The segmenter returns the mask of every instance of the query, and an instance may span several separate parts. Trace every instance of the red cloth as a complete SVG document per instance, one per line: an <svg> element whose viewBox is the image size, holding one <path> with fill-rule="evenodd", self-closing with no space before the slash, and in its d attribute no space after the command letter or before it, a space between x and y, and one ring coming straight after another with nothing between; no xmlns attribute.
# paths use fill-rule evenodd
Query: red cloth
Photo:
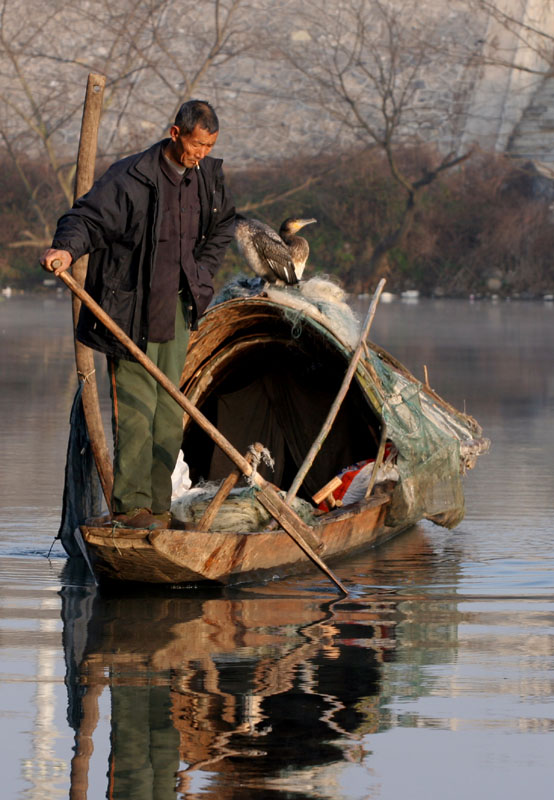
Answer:
<svg viewBox="0 0 554 800"><path fill-rule="evenodd" d="M366 459L349 466L338 473L337 477L341 479L341 485L334 490L332 494L335 500L342 500L347 490L355 477L366 465L375 461L375 459ZM326 501L323 501L318 505L318 509L325 511L329 511L330 509ZM385 456L386 459L390 452L390 443L386 443L384 458Z"/></svg>

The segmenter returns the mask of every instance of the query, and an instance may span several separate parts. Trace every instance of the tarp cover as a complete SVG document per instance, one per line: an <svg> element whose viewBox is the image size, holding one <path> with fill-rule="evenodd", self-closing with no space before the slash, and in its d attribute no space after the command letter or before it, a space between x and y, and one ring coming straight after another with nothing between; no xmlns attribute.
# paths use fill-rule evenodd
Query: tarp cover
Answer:
<svg viewBox="0 0 554 800"><path fill-rule="evenodd" d="M352 334L352 311L345 303L338 303L330 316L327 307L301 296L303 291L270 289L266 300L259 296L214 306L200 325L196 374L200 374L201 355L211 354L214 365L209 392L203 395L204 410L242 452L256 438L270 448L278 466L274 475L265 475L285 489L313 442L332 403L354 349L356 336ZM304 482L306 494L313 494L345 467L360 460L375 457L383 421L386 426L386 437L398 448L397 467L400 478L391 503L388 520L394 526L426 517L451 528L464 517L463 473L488 446L477 421L455 409L421 384L406 368L378 346L368 342L355 379L325 444ZM251 347L246 360L240 347L268 328L272 331L274 350L258 356L262 348ZM222 479L230 470L230 464L215 452L211 465L206 459L204 478ZM244 377L240 385L232 386L218 380L224 374ZM203 442L185 437L185 445L197 452ZM279 363L286 365L282 371L275 368ZM346 318L337 326L338 315Z"/></svg>

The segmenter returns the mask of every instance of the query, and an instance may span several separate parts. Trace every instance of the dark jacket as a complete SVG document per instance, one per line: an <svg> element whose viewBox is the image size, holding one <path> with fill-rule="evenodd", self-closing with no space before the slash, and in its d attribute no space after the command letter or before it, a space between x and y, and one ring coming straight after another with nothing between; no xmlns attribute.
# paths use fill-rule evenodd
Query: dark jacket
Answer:
<svg viewBox="0 0 554 800"><path fill-rule="evenodd" d="M146 350L148 339L148 300L154 265L161 218L158 187L160 150L168 143L168 139L157 143L147 150L114 163L84 196L78 199L70 210L59 219L52 247L70 252L74 260L90 253L85 289L140 348ZM186 274L195 304L193 326L208 306L213 295L213 277L223 259L227 246L233 238L235 210L224 184L221 159L205 157L197 167L201 214L199 239L194 252L194 263L187 268ZM77 328L77 337L82 343L110 355L130 358L127 349L82 305Z"/></svg>

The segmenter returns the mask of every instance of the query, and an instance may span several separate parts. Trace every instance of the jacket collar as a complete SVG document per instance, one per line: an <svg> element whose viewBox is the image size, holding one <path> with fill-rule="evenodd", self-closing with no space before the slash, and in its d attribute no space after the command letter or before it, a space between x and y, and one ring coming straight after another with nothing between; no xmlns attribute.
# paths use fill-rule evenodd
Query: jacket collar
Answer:
<svg viewBox="0 0 554 800"><path fill-rule="evenodd" d="M159 162L161 151L169 142L169 137L156 143L146 150L138 154L133 161L128 172L143 181L145 180L150 183L157 184L157 177L159 170Z"/></svg>

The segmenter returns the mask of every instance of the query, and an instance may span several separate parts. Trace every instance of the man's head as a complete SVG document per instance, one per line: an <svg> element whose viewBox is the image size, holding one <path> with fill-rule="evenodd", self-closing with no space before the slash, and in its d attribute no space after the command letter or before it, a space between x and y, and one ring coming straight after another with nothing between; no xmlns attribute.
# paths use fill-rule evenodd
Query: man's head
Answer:
<svg viewBox="0 0 554 800"><path fill-rule="evenodd" d="M167 155L178 164L188 168L196 167L203 158L211 151L217 139L219 128L219 123L216 113L207 101L191 100L184 103L179 110L169 132L171 140L167 149Z"/></svg>
<svg viewBox="0 0 554 800"><path fill-rule="evenodd" d="M183 103L177 113L175 120L174 125L177 126L182 134L191 134L197 125L211 134L218 133L219 129L219 120L212 106L206 101L194 99Z"/></svg>

